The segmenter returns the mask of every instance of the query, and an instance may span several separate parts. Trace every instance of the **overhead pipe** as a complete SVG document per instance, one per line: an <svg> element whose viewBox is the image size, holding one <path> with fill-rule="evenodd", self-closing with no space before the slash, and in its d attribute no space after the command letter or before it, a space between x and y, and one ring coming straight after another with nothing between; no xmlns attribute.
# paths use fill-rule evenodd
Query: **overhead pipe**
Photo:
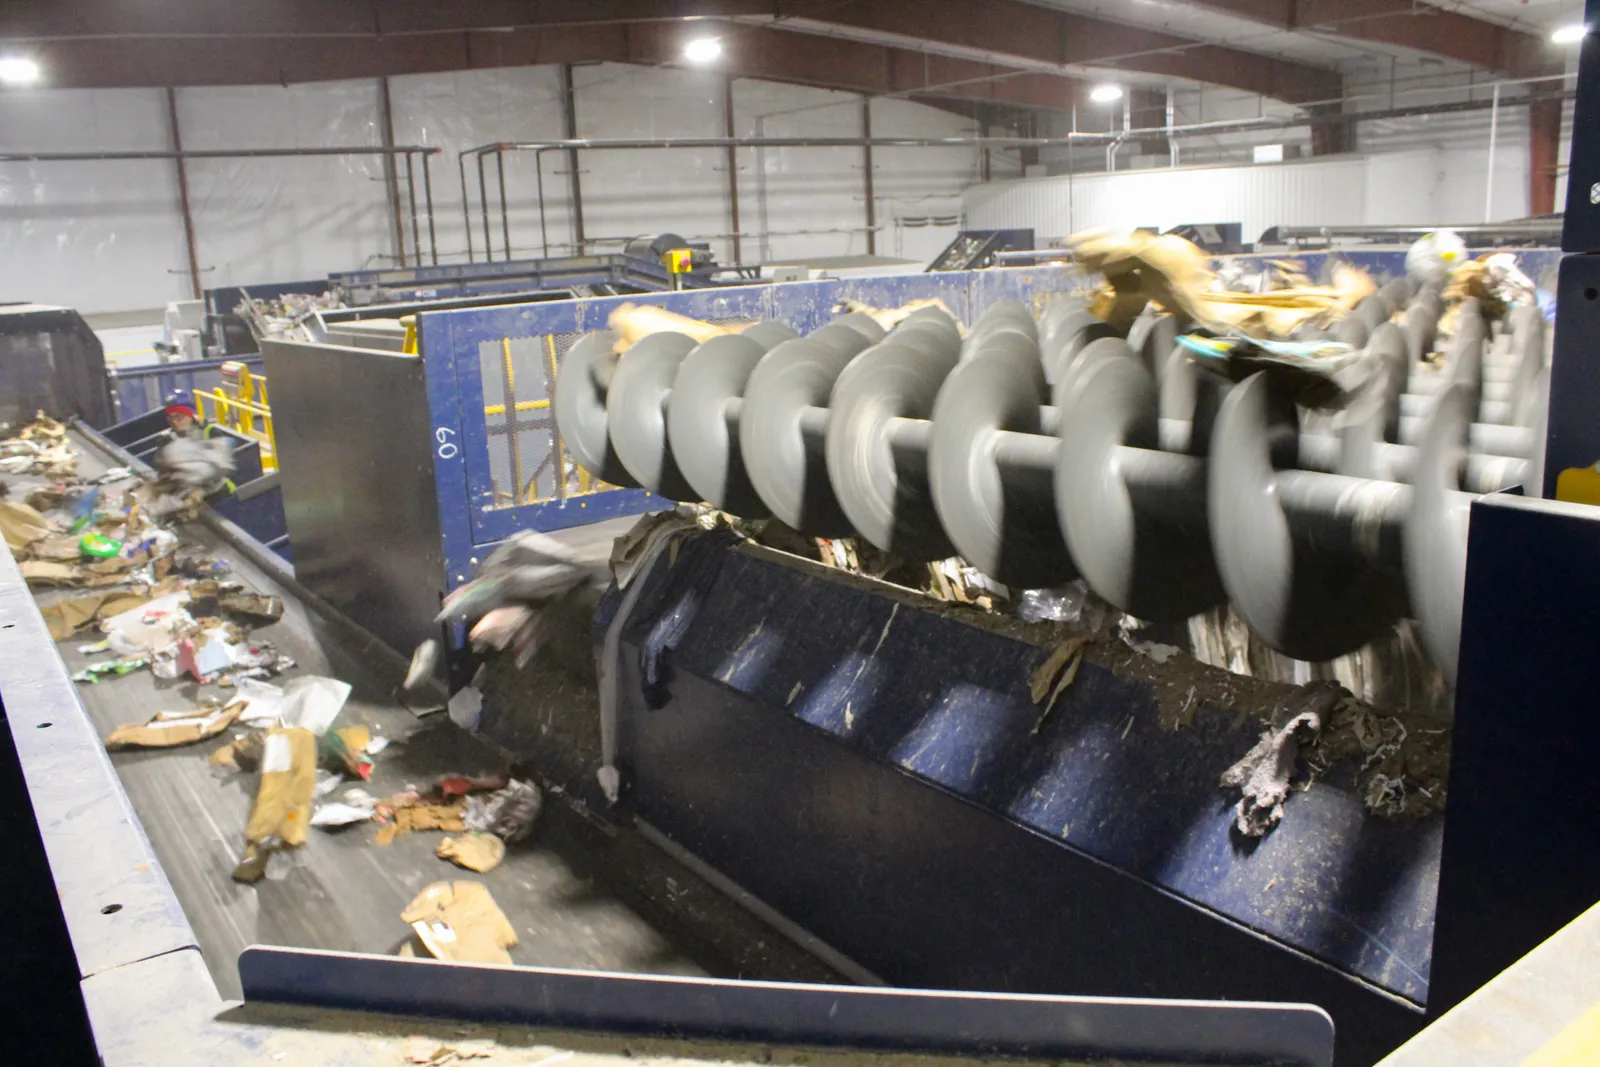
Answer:
<svg viewBox="0 0 1600 1067"><path fill-rule="evenodd" d="M294 158L341 156L403 156L410 169L412 156L421 156L423 161L425 207L428 218L432 260L437 264L437 248L433 215L431 180L428 169L428 158L443 151L439 146L401 145L322 146L298 148L212 149L182 149L180 141L175 140L175 148L160 150L132 150L65 152L30 152L24 151L0 152L0 163L38 163L167 160L179 161L181 175L183 161L213 159ZM416 198L414 187L409 195L415 238ZM176 124L175 105L169 95L169 115ZM185 175L180 191L187 196ZM200 288L196 274L195 289ZM463 191L465 186L463 165ZM420 265L420 249L417 258Z"/></svg>

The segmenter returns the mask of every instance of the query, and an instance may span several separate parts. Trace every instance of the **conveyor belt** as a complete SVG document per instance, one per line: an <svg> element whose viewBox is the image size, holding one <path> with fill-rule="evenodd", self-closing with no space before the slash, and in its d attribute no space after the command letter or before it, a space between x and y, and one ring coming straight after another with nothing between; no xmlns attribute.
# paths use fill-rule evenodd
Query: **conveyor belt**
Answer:
<svg viewBox="0 0 1600 1067"><path fill-rule="evenodd" d="M219 781L206 762L216 742L183 748L115 753L112 761L193 927L218 989L226 999L240 996L235 959L251 943L392 954L408 935L398 913L428 883L460 877L482 878L515 927L521 944L512 953L518 964L631 972L752 977L779 980L838 981L838 974L780 937L627 828L598 827L555 797L530 840L511 849L503 865L486 875L470 875L432 855L440 834L415 833L379 848L372 823L335 833L315 831L286 879L246 887L229 876L239 858L255 780L252 774ZM382 648L366 648L297 599L294 591L255 565L204 524L189 524L180 530L186 549L226 559L240 582L285 601L283 620L252 633L298 661L297 674L329 674L353 685L341 722L363 723L396 742L378 756L369 791L382 796L451 772L470 773L506 768L507 757L438 714L419 719L391 696L404 671L398 657ZM84 706L101 734L164 710L191 707L198 696L228 692L189 681L163 681L144 671L78 688ZM59 645L70 671L87 662L77 647L95 639L91 631ZM103 464L92 448L79 438L83 474L92 475Z"/></svg>

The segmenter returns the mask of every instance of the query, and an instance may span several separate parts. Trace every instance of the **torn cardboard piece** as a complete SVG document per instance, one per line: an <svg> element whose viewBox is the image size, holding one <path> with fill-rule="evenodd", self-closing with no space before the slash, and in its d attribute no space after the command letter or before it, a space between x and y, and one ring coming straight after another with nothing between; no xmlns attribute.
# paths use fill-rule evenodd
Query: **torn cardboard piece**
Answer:
<svg viewBox="0 0 1600 1067"><path fill-rule="evenodd" d="M232 704L223 708L199 708L192 711L161 712L145 723L119 725L107 738L105 743L108 750L114 751L131 748L163 748L187 745L216 736L228 728L238 716L242 705Z"/></svg>
<svg viewBox="0 0 1600 1067"><path fill-rule="evenodd" d="M251 592L241 592L220 596L219 603L221 610L231 615L242 616L248 623L259 625L270 623L281 619L284 611L284 605L280 598Z"/></svg>
<svg viewBox="0 0 1600 1067"><path fill-rule="evenodd" d="M506 851L506 843L492 833L475 833L461 837L447 837L440 840L435 849L436 856L450 861L463 868L484 874L496 867L503 861Z"/></svg>
<svg viewBox="0 0 1600 1067"><path fill-rule="evenodd" d="M248 883L258 881L265 875L267 862L273 850L297 847L305 842L308 833L313 793L316 782L316 737L308 730L295 727L270 729L263 740L260 785L246 828L246 848L244 857L233 873L235 880Z"/></svg>
<svg viewBox="0 0 1600 1067"><path fill-rule="evenodd" d="M508 951L518 944L515 931L484 885L475 881L438 882L427 887L400 915L410 925L429 952L439 960L509 965L513 962Z"/></svg>
<svg viewBox="0 0 1600 1067"><path fill-rule="evenodd" d="M40 609L52 637L58 640L65 640L96 621L136 608L148 602L148 596L136 593L100 593L66 599L49 605Z"/></svg>
<svg viewBox="0 0 1600 1067"><path fill-rule="evenodd" d="M20 554L30 546L50 536L55 531L49 522L38 510L26 503L0 499L0 529L8 546L14 554Z"/></svg>

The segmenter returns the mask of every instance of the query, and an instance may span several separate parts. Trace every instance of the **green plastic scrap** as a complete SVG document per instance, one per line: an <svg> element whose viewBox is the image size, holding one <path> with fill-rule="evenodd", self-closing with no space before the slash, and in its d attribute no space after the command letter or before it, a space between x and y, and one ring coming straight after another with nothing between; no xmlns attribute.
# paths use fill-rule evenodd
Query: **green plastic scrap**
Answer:
<svg viewBox="0 0 1600 1067"><path fill-rule="evenodd" d="M80 541L80 551L83 555L100 559L108 559L116 556L122 551L123 542L91 532L83 535Z"/></svg>
<svg viewBox="0 0 1600 1067"><path fill-rule="evenodd" d="M72 675L73 680L80 683L97 684L104 675L122 676L150 665L151 659L146 656L111 660L93 664Z"/></svg>

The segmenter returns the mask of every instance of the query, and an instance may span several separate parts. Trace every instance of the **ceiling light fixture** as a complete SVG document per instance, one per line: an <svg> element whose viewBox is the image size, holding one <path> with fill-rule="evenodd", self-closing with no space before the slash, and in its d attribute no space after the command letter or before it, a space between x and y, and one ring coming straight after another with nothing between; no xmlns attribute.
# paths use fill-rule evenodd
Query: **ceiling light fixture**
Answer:
<svg viewBox="0 0 1600 1067"><path fill-rule="evenodd" d="M26 85L38 82L40 75L40 68L37 62L32 59L24 57L0 57L0 83L8 85Z"/></svg>
<svg viewBox="0 0 1600 1067"><path fill-rule="evenodd" d="M1583 24L1575 24L1558 28L1551 35L1551 42L1558 44L1573 44L1581 42L1587 33L1587 26Z"/></svg>
<svg viewBox="0 0 1600 1067"><path fill-rule="evenodd" d="M722 55L722 45L720 39L715 37L704 37L688 41L684 47L683 52L685 59L692 63L702 64L713 62Z"/></svg>
<svg viewBox="0 0 1600 1067"><path fill-rule="evenodd" d="M1123 97L1123 90L1120 86L1112 84L1098 85L1090 92L1090 98L1093 102L1105 104L1115 102Z"/></svg>

